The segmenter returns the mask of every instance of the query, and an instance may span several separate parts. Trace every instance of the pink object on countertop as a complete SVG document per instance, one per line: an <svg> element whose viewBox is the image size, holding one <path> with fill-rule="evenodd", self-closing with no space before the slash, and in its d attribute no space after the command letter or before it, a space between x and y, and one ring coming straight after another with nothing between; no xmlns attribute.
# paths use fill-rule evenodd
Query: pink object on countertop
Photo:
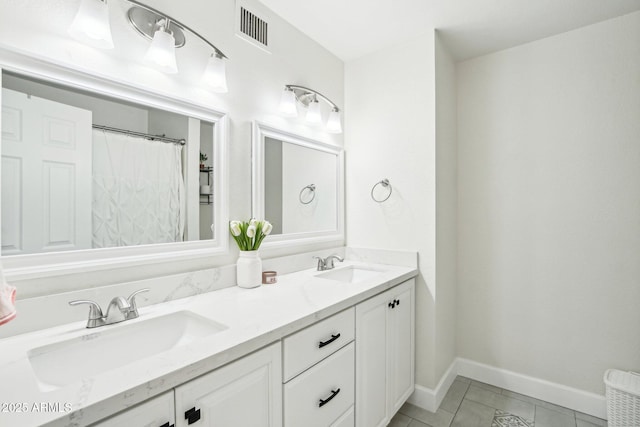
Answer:
<svg viewBox="0 0 640 427"><path fill-rule="evenodd" d="M0 284L0 326L12 320L16 317L15 301L16 293L16 288L8 284L3 280Z"/></svg>

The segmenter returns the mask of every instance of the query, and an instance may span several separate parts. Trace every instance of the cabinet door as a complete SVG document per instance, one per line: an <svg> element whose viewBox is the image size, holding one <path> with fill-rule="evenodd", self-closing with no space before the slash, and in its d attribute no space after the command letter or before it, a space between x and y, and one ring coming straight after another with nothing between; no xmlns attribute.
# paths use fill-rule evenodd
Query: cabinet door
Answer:
<svg viewBox="0 0 640 427"><path fill-rule="evenodd" d="M281 380L282 376L281 357L281 346L278 342L183 385L175 389L176 419L176 427L182 427L192 425L196 427L236 427L241 426L264 427L278 427L282 425L282 401Z"/></svg>
<svg viewBox="0 0 640 427"><path fill-rule="evenodd" d="M2 89L2 186L1 190L2 220L2 255L84 249L92 248L92 136L91 132L92 112L71 106L7 89Z"/></svg>
<svg viewBox="0 0 640 427"><path fill-rule="evenodd" d="M415 280L411 279L356 306L356 426L361 427L385 426L414 390L414 310Z"/></svg>
<svg viewBox="0 0 640 427"><path fill-rule="evenodd" d="M388 405L391 417L397 412L414 390L414 356L415 350L414 335L414 296L415 288L413 279L400 285L392 290L392 308L387 311L387 355L387 389Z"/></svg>
<svg viewBox="0 0 640 427"><path fill-rule="evenodd" d="M138 405L90 426L93 427L120 427L125 426L148 427L166 427L173 426L175 422L174 399L173 391L170 391L144 402Z"/></svg>
<svg viewBox="0 0 640 427"><path fill-rule="evenodd" d="M386 325L387 319L387 313L390 309L387 305L388 296L386 292L356 306L356 425L360 427L385 427L390 419L387 412L386 381L387 353L386 355L387 341Z"/></svg>

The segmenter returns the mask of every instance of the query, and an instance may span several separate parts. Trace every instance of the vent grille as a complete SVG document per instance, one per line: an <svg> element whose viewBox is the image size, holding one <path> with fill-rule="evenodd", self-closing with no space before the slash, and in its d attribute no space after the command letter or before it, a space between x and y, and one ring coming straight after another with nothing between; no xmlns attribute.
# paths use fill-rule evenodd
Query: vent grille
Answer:
<svg viewBox="0 0 640 427"><path fill-rule="evenodd" d="M268 23L255 15L243 7L240 7L240 26L239 28L240 32L254 41L265 47L268 47Z"/></svg>

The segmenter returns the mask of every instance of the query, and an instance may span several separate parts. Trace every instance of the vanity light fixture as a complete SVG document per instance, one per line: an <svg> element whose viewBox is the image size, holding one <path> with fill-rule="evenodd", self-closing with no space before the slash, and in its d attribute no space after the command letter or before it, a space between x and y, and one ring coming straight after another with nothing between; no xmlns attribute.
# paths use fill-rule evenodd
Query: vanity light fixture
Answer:
<svg viewBox="0 0 640 427"><path fill-rule="evenodd" d="M203 75L203 81L210 87L212 91L220 93L225 93L228 91L226 79L226 64L222 54L218 52L211 54Z"/></svg>
<svg viewBox="0 0 640 427"><path fill-rule="evenodd" d="M298 113L297 110L296 99L296 95L292 88L286 87L282 94L281 99L280 105L279 109L281 114L286 117L297 117Z"/></svg>
<svg viewBox="0 0 640 427"><path fill-rule="evenodd" d="M340 114L338 110L334 108L330 113L328 119L326 127L327 132L332 133L342 133L341 121Z"/></svg>
<svg viewBox="0 0 640 427"><path fill-rule="evenodd" d="M186 32L201 40L212 49L207 65L202 76L202 81L214 92L227 92L226 73L226 56L223 52L201 35L184 24L165 14L136 0L124 0L132 4L127 13L128 21L139 34L152 42L145 55L145 59L161 71L168 73L178 73L175 50L186 44ZM96 46L91 40L102 40L108 33L108 40L103 47L113 47L108 18L107 0L81 0L80 8L69 31L73 35L80 38L87 43Z"/></svg>
<svg viewBox="0 0 640 427"><path fill-rule="evenodd" d="M114 46L112 39L109 17L109 12L107 0L81 0L80 6L68 31L71 36L87 44L104 49L112 49Z"/></svg>
<svg viewBox="0 0 640 427"><path fill-rule="evenodd" d="M279 110L282 115L288 117L297 117L297 101L307 108L305 119L309 124L317 124L322 123L320 100L328 104L331 108L326 127L327 132L334 133L342 133L340 111L337 105L320 93L312 89L296 85L286 85L282 94Z"/></svg>
<svg viewBox="0 0 640 427"><path fill-rule="evenodd" d="M151 63L163 72L170 74L174 74L178 72L176 58L175 49L176 41L171 30L168 29L171 22L165 19L161 19L156 25L156 29L150 45L145 55L145 60Z"/></svg>
<svg viewBox="0 0 640 427"><path fill-rule="evenodd" d="M322 123L321 109L320 104L315 95L310 101L308 105L305 119L308 124L316 125Z"/></svg>

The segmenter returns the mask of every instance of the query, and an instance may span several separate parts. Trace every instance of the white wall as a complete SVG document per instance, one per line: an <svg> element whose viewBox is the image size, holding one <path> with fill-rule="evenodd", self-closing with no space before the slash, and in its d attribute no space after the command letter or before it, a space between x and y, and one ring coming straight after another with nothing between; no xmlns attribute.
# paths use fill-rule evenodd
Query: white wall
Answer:
<svg viewBox="0 0 640 427"><path fill-rule="evenodd" d="M458 64L459 208L458 311L457 342L459 355L482 363L599 394L604 393L603 375L606 368L640 370L640 123L640 12Z"/></svg>
<svg viewBox="0 0 640 427"><path fill-rule="evenodd" d="M346 126L346 217L347 244L353 246L418 251L420 274L417 281L416 296L416 382L427 387L433 387L437 381L434 371L434 323L436 294L435 251L436 216L435 209L435 162L434 39L432 33L398 46L347 63L345 68ZM372 185L387 177L394 189L389 201L379 204L373 201L370 195Z"/></svg>
<svg viewBox="0 0 640 427"><path fill-rule="evenodd" d="M87 47L70 38L66 32L80 1L56 2L35 0L27 2L0 2L0 39L2 44L52 61L79 68L93 74L140 86L156 92L228 112L230 126L229 161L230 215L231 219L248 219L251 215L251 121L256 120L311 138L342 146L342 135L329 135L320 129L312 129L295 119L285 119L276 114L283 86L289 83L311 87L326 95L340 106L344 106L343 91L343 62L256 1L245 1L248 8L269 22L271 54L260 50L235 35L235 0L215 1L193 0L188 3L165 0L149 0L145 3L166 13L185 23L214 43L230 58L227 65L229 94L211 94L198 83L208 55L208 47L191 36L186 46L178 51L179 75L166 75L147 67L142 61L148 42L137 34L126 21L127 2L110 2L115 49L107 51ZM87 274L19 282L18 298L26 292L20 292L20 287L28 287L31 296L41 294L43 289L81 288L108 284L234 263L237 256L237 248L231 243L229 254L212 259L204 258L187 262L165 263L149 269L131 268L113 270L108 274ZM325 244L293 249L281 248L268 256L335 246L336 241Z"/></svg>
<svg viewBox="0 0 640 427"><path fill-rule="evenodd" d="M454 60L441 41L439 33L435 32L435 82L436 158L436 285L437 283L435 346L435 376L436 380L442 377L456 358L456 297L457 275L457 116L456 89L456 72Z"/></svg>

